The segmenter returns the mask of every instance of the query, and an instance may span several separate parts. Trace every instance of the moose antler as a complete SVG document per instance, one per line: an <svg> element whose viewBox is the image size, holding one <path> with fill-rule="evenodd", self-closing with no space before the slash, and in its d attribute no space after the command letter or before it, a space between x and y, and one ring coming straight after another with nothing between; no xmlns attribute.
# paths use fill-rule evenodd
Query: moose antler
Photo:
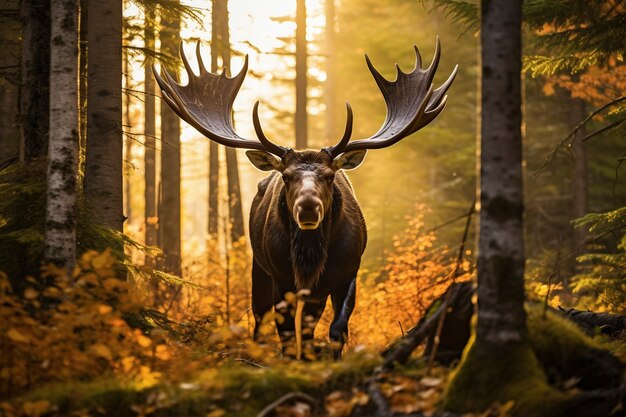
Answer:
<svg viewBox="0 0 626 417"><path fill-rule="evenodd" d="M397 64L397 77L395 81L387 81L375 68L366 54L366 62L384 97L387 109L386 119L379 131L369 138L351 141L349 135L345 135L337 145L324 149L333 157L345 152L362 149L378 149L390 146L417 131L431 122L439 115L445 106L447 99L446 92L452 83L456 75L458 67L457 65L448 79L438 89L433 89L432 81L440 59L440 44L438 37L433 60L428 68L424 71L421 67L422 60L418 49L415 45L416 63L414 70L409 73L402 72ZM351 111L348 105L349 120L351 118Z"/></svg>
<svg viewBox="0 0 626 417"><path fill-rule="evenodd" d="M184 86L178 83L164 70L164 78L159 74L154 65L152 69L156 79L162 91L162 98L172 109L176 114L208 138L218 143L229 147L264 150L280 157L284 156L289 149L272 143L264 134L261 129L258 114L258 100L254 106L253 113L254 126L259 140L244 139L236 133L232 121L232 109L233 103L246 75L248 66L248 56L246 55L243 67L237 75L231 78L227 77L224 70L220 76L207 71L200 54L200 41L196 47L196 52L200 74L195 75L183 50L182 42L180 46L180 54L189 78L188 84Z"/></svg>

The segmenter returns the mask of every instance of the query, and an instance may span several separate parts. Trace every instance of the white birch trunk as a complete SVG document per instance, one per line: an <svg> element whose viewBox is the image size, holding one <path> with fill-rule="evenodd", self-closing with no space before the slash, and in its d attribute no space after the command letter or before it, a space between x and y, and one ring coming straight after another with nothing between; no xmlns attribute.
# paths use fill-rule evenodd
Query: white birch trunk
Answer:
<svg viewBox="0 0 626 417"><path fill-rule="evenodd" d="M51 33L50 98L50 126L48 156L48 173L45 236L45 250L44 257L47 262L52 262L71 270L76 260L76 193L79 120L78 109L78 85L77 81L78 61L78 35L77 31L78 9L77 0L51 0Z"/></svg>

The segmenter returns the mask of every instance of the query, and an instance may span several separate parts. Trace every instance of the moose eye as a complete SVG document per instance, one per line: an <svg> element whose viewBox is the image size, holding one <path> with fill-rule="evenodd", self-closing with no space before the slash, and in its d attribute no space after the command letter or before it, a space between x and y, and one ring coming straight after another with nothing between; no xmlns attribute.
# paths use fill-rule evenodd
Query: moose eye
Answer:
<svg viewBox="0 0 626 417"><path fill-rule="evenodd" d="M286 184L289 180L289 177L285 174L283 174L282 177L283 180Z"/></svg>
<svg viewBox="0 0 626 417"><path fill-rule="evenodd" d="M327 179L329 183L332 183L333 182L335 178L335 174L331 174Z"/></svg>

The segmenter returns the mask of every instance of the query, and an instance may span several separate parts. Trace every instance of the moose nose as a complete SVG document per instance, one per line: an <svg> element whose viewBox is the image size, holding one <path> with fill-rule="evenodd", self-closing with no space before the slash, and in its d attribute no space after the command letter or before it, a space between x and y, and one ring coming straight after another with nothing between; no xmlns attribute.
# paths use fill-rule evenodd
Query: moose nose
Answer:
<svg viewBox="0 0 626 417"><path fill-rule="evenodd" d="M309 198L305 199L299 199L295 205L295 218L301 230L312 230L317 228L323 219L323 206L321 201L316 198Z"/></svg>

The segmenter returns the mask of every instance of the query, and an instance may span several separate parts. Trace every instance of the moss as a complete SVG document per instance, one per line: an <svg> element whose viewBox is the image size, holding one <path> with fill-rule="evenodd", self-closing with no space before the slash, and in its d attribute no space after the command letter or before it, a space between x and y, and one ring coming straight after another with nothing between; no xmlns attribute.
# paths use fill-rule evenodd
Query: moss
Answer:
<svg viewBox="0 0 626 417"><path fill-rule="evenodd" d="M559 362L565 365L569 363L583 352L591 348L599 348L589 337L584 334L576 324L563 317L548 311L544 319L542 309L538 307L527 308L528 312L528 318L527 323L530 342L534 351L541 359L542 363L551 362Z"/></svg>
<svg viewBox="0 0 626 417"><path fill-rule="evenodd" d="M191 376L184 382L163 382L144 390L136 384L110 377L90 382L72 382L42 387L22 397L18 401L46 400L56 405L63 416L77 410L104 410L110 417L134 415L133 407L149 406L154 408L154 416L204 416L218 408L225 411L224 417L239 417L256 416L262 408L285 394L296 391L304 392L319 398L332 391L355 386L363 382L381 362L379 355L365 353L347 355L344 361L282 362L266 368L257 368L237 363L230 363L214 368L210 368Z"/></svg>
<svg viewBox="0 0 626 417"><path fill-rule="evenodd" d="M515 402L513 410L514 415L533 417L552 417L562 415L570 395L550 385L546 371L554 377L555 373L562 379L578 376L584 378L590 374L605 373L601 370L588 370L590 358L594 366L604 365L608 352L588 337L573 323L565 318L549 312L544 319L541 307L533 306L528 309L527 323L529 334L529 344L519 344L497 354L481 357L475 346L475 335L473 335L465 349L461 362L455 371L451 373L445 395L444 404L445 408L452 411L482 411L495 402L503 404L511 400ZM613 367L613 362L609 361L609 366Z"/></svg>
<svg viewBox="0 0 626 417"><path fill-rule="evenodd" d="M496 401L502 404L514 400L513 415L528 417L557 417L565 404L566 395L549 386L546 376L529 344L518 344L506 350L500 350L498 355L481 356L475 344L475 336L473 335L465 350L460 364L450 377L444 396L444 409L458 412L483 411Z"/></svg>

